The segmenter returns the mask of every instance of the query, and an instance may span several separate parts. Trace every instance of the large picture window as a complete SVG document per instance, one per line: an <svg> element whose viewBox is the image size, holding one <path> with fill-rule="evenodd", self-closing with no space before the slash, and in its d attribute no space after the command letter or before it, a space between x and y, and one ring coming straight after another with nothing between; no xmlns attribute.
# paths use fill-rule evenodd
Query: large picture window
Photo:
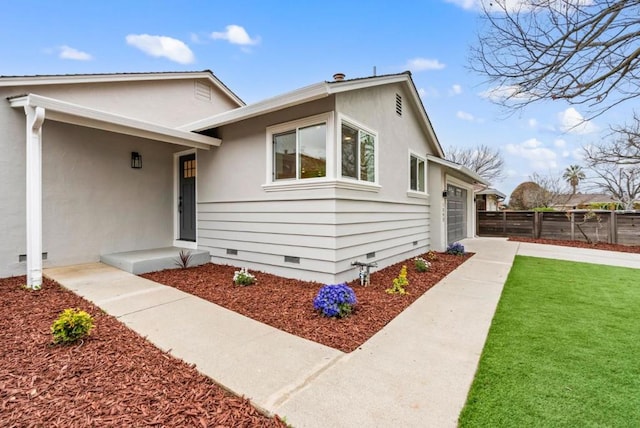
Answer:
<svg viewBox="0 0 640 428"><path fill-rule="evenodd" d="M295 128L281 133L273 134L273 174L274 180L317 178L326 176L326 157L327 123L318 123L308 126Z"/></svg>
<svg viewBox="0 0 640 428"><path fill-rule="evenodd" d="M425 192L426 163L424 159L412 154L410 156L410 190L420 192Z"/></svg>
<svg viewBox="0 0 640 428"><path fill-rule="evenodd" d="M343 122L341 130L341 144L342 176L364 181L375 182L376 145L375 136L370 133L349 124Z"/></svg>

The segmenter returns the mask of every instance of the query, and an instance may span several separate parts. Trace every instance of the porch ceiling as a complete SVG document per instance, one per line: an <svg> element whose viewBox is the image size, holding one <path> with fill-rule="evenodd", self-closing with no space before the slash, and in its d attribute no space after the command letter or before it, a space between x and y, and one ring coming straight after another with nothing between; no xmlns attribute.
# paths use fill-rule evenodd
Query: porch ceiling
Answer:
<svg viewBox="0 0 640 428"><path fill-rule="evenodd" d="M15 108L28 107L42 107L45 111L45 118L51 120L138 137L200 149L209 150L211 146L220 146L222 140L191 132L167 127L157 124L98 110L56 99L33 94L23 95L9 99L10 105Z"/></svg>

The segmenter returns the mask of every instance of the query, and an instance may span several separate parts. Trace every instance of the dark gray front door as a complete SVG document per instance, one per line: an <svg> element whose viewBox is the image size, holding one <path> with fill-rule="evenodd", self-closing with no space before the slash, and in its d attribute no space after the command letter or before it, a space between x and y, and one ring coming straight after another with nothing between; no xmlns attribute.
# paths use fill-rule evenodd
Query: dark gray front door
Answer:
<svg viewBox="0 0 640 428"><path fill-rule="evenodd" d="M180 231L179 229L180 240L191 241L196 241L196 163L195 154L180 156L179 161L180 166L179 171L179 197L178 206L180 218Z"/></svg>
<svg viewBox="0 0 640 428"><path fill-rule="evenodd" d="M466 237L466 208L467 192L466 190L452 185L447 185L447 243L450 244Z"/></svg>

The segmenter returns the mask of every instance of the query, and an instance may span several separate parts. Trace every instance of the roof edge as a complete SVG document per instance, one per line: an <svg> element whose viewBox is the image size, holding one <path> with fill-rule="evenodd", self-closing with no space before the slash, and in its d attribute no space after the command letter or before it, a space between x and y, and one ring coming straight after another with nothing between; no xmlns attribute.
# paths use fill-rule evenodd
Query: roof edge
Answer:
<svg viewBox="0 0 640 428"><path fill-rule="evenodd" d="M245 106L244 101L239 97L209 70L203 70L201 71L183 71L149 72L112 73L78 74L56 75L36 75L14 76L0 76L0 87L23 86L59 85L70 84L93 83L102 83L126 81L178 80L185 79L206 78L239 106Z"/></svg>
<svg viewBox="0 0 640 428"><path fill-rule="evenodd" d="M479 183L488 186L491 184L487 181L478 174L467 167L463 165L441 158L431 155L427 155L427 160L441 165L455 170L460 172Z"/></svg>

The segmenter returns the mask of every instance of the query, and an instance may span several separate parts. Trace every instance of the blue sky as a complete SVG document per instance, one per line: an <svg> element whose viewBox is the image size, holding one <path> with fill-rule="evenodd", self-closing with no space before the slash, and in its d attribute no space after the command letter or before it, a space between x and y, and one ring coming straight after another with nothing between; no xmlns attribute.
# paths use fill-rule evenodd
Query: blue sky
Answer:
<svg viewBox="0 0 640 428"><path fill-rule="evenodd" d="M331 78L334 73L343 72L350 78L371 76L375 67L379 75L410 70L444 150L452 146L471 147L484 144L501 149L506 162L506 178L493 186L507 194L534 172L544 174L561 172L568 165L580 162L580 146L596 141L607 133L609 125L622 123L631 115L621 107L574 128L583 112L561 101L539 104L510 116L488 99L482 77L468 70L468 53L478 27L478 14L474 0L352 1L161 1L19 1L1 0L3 24L0 28L0 75L14 75L199 70L210 69L245 102L249 103Z"/></svg>

